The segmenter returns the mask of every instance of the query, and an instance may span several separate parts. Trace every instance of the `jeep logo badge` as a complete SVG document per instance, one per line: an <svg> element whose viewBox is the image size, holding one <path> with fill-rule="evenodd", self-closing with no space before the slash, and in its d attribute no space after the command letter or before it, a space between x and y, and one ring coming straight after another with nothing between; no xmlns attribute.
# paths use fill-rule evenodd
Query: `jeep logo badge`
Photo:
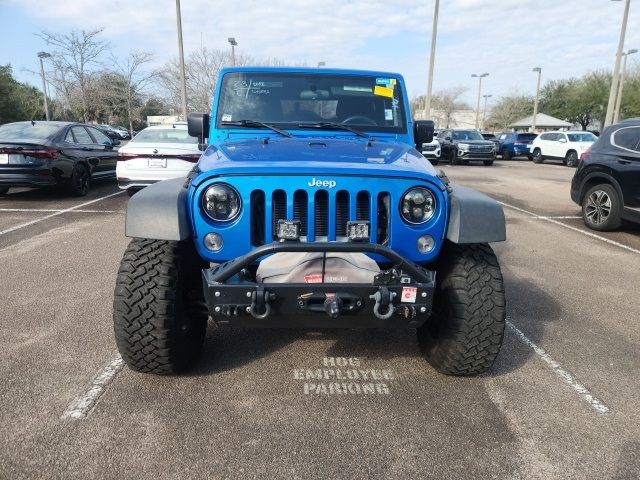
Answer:
<svg viewBox="0 0 640 480"><path fill-rule="evenodd" d="M333 180L321 180L317 179L314 177L308 182L308 186L313 187L322 188L320 187L328 188L330 189L335 187L337 183Z"/></svg>

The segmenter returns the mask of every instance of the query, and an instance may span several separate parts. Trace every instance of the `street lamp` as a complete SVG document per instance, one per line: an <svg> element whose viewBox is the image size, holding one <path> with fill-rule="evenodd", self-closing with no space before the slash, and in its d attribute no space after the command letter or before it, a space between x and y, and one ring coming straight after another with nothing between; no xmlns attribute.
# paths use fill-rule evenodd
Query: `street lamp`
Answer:
<svg viewBox="0 0 640 480"><path fill-rule="evenodd" d="M324 61L319 61L317 65L317 69L318 68L326 66L326 62Z"/></svg>
<svg viewBox="0 0 640 480"><path fill-rule="evenodd" d="M486 116L487 102L488 98L490 98L493 96L490 94L485 94L484 96L483 94L484 101L484 105L482 121L482 131L486 130L485 129L485 122Z"/></svg>
<svg viewBox="0 0 640 480"><path fill-rule="evenodd" d="M43 63L43 58L50 58L52 54L42 51L37 53L40 62L42 82L43 82L43 93L44 97L45 117L48 122L50 119L47 94L45 74Z"/></svg>
<svg viewBox="0 0 640 480"><path fill-rule="evenodd" d="M235 51L235 46L237 46L238 45L234 37L230 37L229 36L228 41L231 46L231 52L232 62L232 66L235 66L236 64Z"/></svg>
<svg viewBox="0 0 640 480"><path fill-rule="evenodd" d="M480 104L481 92L482 78L483 78L489 75L489 73L484 73L482 74L472 74L471 77L480 79L479 80L478 88L477 103L476 116L475 129L478 130L479 128L479 124Z"/></svg>
<svg viewBox="0 0 640 480"><path fill-rule="evenodd" d="M617 123L619 119L624 82L626 73L627 57L632 54L639 52L637 49L631 49L624 53L623 54L624 58L622 70L620 77L618 92L616 98L615 109L613 119L613 123Z"/></svg>
<svg viewBox="0 0 640 480"><path fill-rule="evenodd" d="M532 123L531 132L535 132L536 127L536 123L538 111L539 94L540 90L541 76L541 67L536 67L531 70L538 73L536 90L536 94L534 103L534 107Z"/></svg>
<svg viewBox="0 0 640 480"><path fill-rule="evenodd" d="M603 127L605 127L611 124L613 119L617 92L618 92L619 76L620 66L624 45L630 2L630 0L625 0L625 5L621 27L618 47L616 55L616 59L612 77L612 81L609 96L605 121ZM616 2L621 0L612 0Z"/></svg>
<svg viewBox="0 0 640 480"><path fill-rule="evenodd" d="M178 33L179 60L180 64L181 84L182 110L182 116L184 121L188 120L187 119L187 103L186 82L185 69L183 45L182 30L181 17L180 4L180 0L176 0L177 29Z"/></svg>
<svg viewBox="0 0 640 480"><path fill-rule="evenodd" d="M439 9L439 0L435 0L432 31L431 50L429 62L429 66L427 90L427 94L425 100L425 119L428 119L430 115L432 95L432 91L433 75L435 55L436 47L437 29Z"/></svg>

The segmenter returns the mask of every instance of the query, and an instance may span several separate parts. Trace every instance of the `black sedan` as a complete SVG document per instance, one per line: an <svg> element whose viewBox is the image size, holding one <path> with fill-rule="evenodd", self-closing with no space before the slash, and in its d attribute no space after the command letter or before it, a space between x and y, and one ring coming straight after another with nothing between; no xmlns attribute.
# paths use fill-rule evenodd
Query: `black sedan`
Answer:
<svg viewBox="0 0 640 480"><path fill-rule="evenodd" d="M582 154L571 184L571 199L582 207L583 220L588 227L600 231L607 231L617 229L623 220L640 223L640 118L635 118L607 127L592 146Z"/></svg>
<svg viewBox="0 0 640 480"><path fill-rule="evenodd" d="M10 187L64 185L72 196L83 196L87 194L92 179L100 179L115 178L117 146L121 142L111 139L99 130L91 126L77 123L52 121L48 122L30 121L4 124L0 128L0 195L5 195Z"/></svg>

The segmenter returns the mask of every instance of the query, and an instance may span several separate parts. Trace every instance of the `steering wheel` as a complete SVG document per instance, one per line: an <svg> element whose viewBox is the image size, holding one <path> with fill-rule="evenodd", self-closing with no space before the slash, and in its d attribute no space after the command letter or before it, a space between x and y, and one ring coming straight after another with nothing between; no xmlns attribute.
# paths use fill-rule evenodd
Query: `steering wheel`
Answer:
<svg viewBox="0 0 640 480"><path fill-rule="evenodd" d="M369 117L361 115L355 115L347 118L342 121L341 124L346 125L346 124L350 124L353 122L356 124L361 124L368 125L377 126L377 122Z"/></svg>

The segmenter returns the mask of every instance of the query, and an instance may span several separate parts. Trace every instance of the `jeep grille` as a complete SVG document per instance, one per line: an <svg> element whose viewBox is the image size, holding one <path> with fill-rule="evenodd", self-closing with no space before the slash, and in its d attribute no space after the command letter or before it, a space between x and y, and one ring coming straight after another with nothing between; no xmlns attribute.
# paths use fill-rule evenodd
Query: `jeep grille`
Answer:
<svg viewBox="0 0 640 480"><path fill-rule="evenodd" d="M250 196L251 228L251 244L257 246L277 240L277 221L283 219L300 221L301 241L347 241L347 224L352 214L355 220L368 220L372 225L371 241L380 244L387 244L389 239L389 219L390 197L388 192L378 192L360 191L353 193L345 190L333 191L323 189L310 192L296 189L291 198L287 198L287 192L279 189L274 191L254 190ZM334 224L335 234L330 234L330 223ZM375 219L371 218L372 205L376 215ZM313 232L309 232L309 225L314 225ZM311 200L308 195L314 195ZM313 204L313 209L308 208ZM266 229L267 224L270 228Z"/></svg>

